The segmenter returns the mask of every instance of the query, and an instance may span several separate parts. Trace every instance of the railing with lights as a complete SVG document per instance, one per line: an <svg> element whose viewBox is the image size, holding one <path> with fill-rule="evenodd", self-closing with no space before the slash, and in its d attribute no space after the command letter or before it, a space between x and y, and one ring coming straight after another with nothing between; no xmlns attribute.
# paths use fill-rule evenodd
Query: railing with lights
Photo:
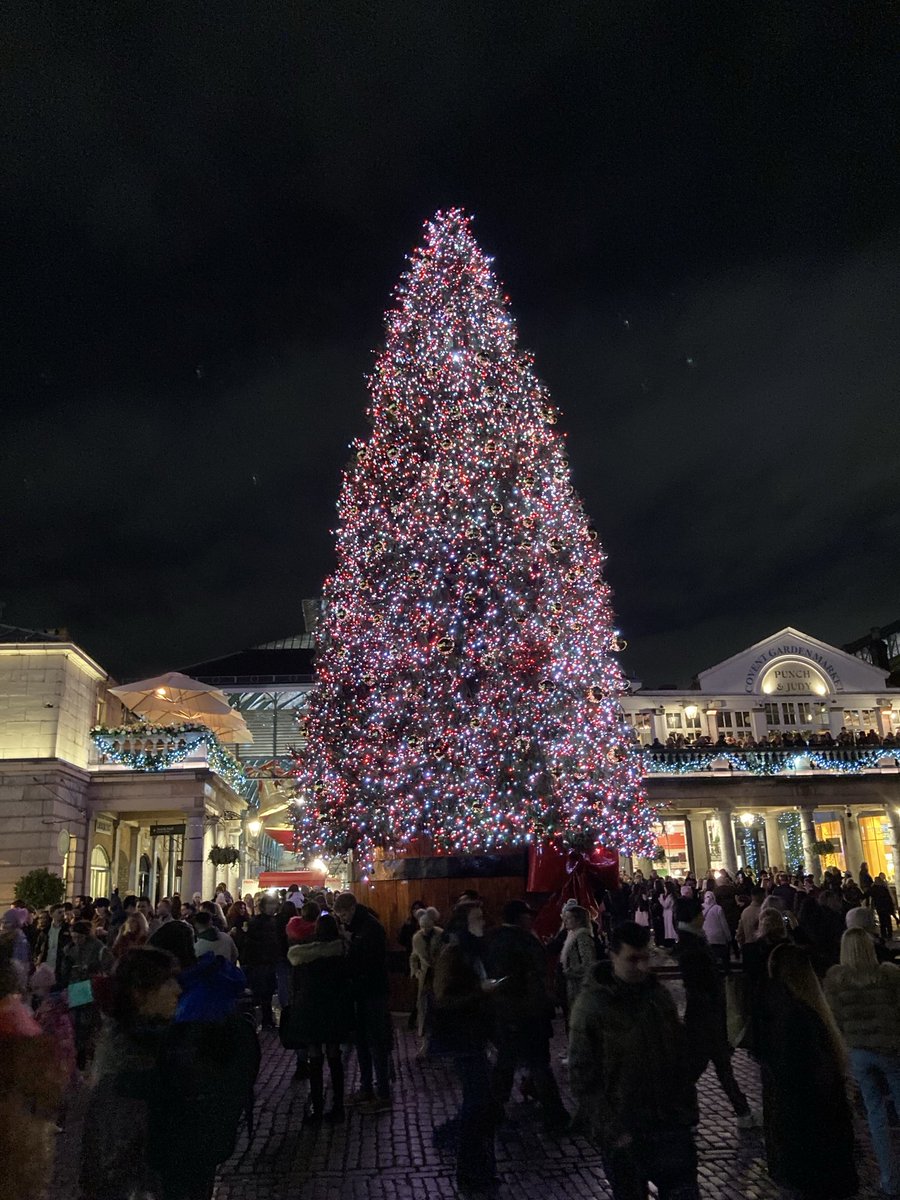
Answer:
<svg viewBox="0 0 900 1200"><path fill-rule="evenodd" d="M205 764L219 776L238 794L249 800L253 786L238 760L220 744L215 735L204 726L193 724L166 726L151 724L112 727L98 726L91 729L91 736L100 763L118 765L138 772L159 772L182 765Z"/></svg>
<svg viewBox="0 0 900 1200"><path fill-rule="evenodd" d="M788 773L822 771L841 774L857 774L864 771L897 770L900 765L900 747L792 747L759 749L707 746L678 749L661 749L644 748L642 754L645 774L681 775L698 773L772 776Z"/></svg>

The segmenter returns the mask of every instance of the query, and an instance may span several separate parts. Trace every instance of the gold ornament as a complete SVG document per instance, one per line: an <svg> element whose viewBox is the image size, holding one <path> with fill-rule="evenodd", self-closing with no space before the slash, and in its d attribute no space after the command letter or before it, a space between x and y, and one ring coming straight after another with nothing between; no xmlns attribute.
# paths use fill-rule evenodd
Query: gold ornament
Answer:
<svg viewBox="0 0 900 1200"><path fill-rule="evenodd" d="M555 684L553 680L549 678L545 678L540 681L540 690L545 693L548 693L554 690Z"/></svg>
<svg viewBox="0 0 900 1200"><path fill-rule="evenodd" d="M560 553L563 548L563 544L561 540L557 538L552 538L548 544L550 551L556 554Z"/></svg>
<svg viewBox="0 0 900 1200"><path fill-rule="evenodd" d="M437 648L440 653L445 656L452 654L454 647L454 641L449 637L442 637L437 644Z"/></svg>
<svg viewBox="0 0 900 1200"><path fill-rule="evenodd" d="M600 703L603 698L603 693L602 688L598 685L593 685L587 689L586 695L588 700L593 703Z"/></svg>
<svg viewBox="0 0 900 1200"><path fill-rule="evenodd" d="M544 411L544 419L547 424L552 425L557 424L559 413L553 406L547 406Z"/></svg>
<svg viewBox="0 0 900 1200"><path fill-rule="evenodd" d="M499 501L494 501L491 505L491 511L495 516L499 516L504 510L503 504Z"/></svg>
<svg viewBox="0 0 900 1200"><path fill-rule="evenodd" d="M611 649L615 652L619 653L624 652L627 648L628 642L623 638L619 637L612 640Z"/></svg>
<svg viewBox="0 0 900 1200"><path fill-rule="evenodd" d="M494 440L490 439L485 442L484 448L486 453L490 455L494 455L497 450L497 444Z"/></svg>

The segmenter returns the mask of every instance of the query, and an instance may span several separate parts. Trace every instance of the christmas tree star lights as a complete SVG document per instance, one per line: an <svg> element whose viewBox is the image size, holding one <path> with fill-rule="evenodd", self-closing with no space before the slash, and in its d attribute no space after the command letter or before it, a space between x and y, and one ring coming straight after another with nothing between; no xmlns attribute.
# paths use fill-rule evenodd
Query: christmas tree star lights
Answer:
<svg viewBox="0 0 900 1200"><path fill-rule="evenodd" d="M527 352L520 350L504 297L462 211L450 209L426 224L425 244L413 253L386 319L386 340L370 381L370 438L353 442L340 496L336 570L325 586L315 684L304 721L307 744L299 764L300 801L295 816L297 846L308 853L335 853L353 844L362 863L371 863L375 846L396 852L424 834L439 851L476 851L556 836L577 847L597 842L641 855L652 852L652 815L642 787L641 768L617 701L625 684L614 653L620 648L603 571L604 554L573 487L558 413Z"/></svg>

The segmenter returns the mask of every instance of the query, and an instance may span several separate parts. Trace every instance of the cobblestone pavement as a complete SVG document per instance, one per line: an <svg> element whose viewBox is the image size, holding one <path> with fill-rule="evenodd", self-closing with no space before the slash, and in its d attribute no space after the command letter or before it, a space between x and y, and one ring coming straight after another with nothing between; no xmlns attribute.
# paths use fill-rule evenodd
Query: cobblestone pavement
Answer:
<svg viewBox="0 0 900 1200"><path fill-rule="evenodd" d="M276 1034L263 1033L264 1066L257 1086L256 1129L251 1145L242 1131L236 1153L221 1169L214 1200L414 1200L457 1196L452 1161L432 1148L432 1127L456 1112L457 1092L451 1065L442 1061L416 1060L414 1039L399 1017L396 1024L396 1077L394 1111L376 1116L349 1112L345 1126L303 1128L301 1122L307 1084L293 1082L294 1056L281 1048ZM585 1139L545 1136L535 1107L516 1095L508 1108L509 1120L498 1137L498 1172L503 1182L497 1200L566 1200L570 1197L603 1198L611 1196L597 1151ZM702 1119L698 1139L703 1200L745 1197L755 1200L775 1200L783 1195L767 1177L761 1134L739 1130L711 1069L700 1082ZM73 1200L77 1197L78 1109L83 1103L83 1095L60 1142L51 1200ZM880 1195L868 1133L860 1119L857 1132L863 1186L859 1200L872 1200ZM735 1073L754 1105L760 1105L758 1073L750 1059L741 1051L735 1054ZM554 1038L554 1063L567 1101L566 1070L557 1057L565 1048L561 1029ZM665 1087L665 1081L648 1073L647 1087ZM349 1070L348 1091L356 1087L356 1064Z"/></svg>

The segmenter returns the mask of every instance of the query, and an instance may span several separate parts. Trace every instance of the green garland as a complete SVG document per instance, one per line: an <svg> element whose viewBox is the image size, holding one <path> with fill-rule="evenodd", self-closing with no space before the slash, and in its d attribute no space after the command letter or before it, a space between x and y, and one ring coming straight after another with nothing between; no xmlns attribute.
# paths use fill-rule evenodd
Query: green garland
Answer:
<svg viewBox="0 0 900 1200"><path fill-rule="evenodd" d="M735 772L761 776L771 776L806 769L801 760L808 760L809 768L848 774L858 774L865 770L876 769L884 758L900 760L900 750L880 747L872 749L843 748L827 751L808 749L796 751L779 749L739 751L710 747L703 751L655 750L644 748L642 757L645 772L651 774L689 774L712 770L712 762L725 760Z"/></svg>
<svg viewBox="0 0 900 1200"><path fill-rule="evenodd" d="M118 727L95 726L91 731L91 737L98 751L106 761L129 767L135 771L159 772L181 763L202 743L206 743L208 766L217 774L239 795L245 798L250 794L252 786L238 760L220 744L214 734L204 726L196 724L185 724L170 726L143 724Z"/></svg>

